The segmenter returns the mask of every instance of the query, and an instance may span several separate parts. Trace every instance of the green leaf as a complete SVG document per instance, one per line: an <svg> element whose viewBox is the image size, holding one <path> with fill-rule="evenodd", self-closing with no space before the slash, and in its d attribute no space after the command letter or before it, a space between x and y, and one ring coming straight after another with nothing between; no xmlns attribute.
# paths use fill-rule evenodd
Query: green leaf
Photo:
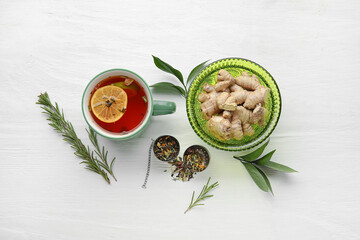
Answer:
<svg viewBox="0 0 360 240"><path fill-rule="evenodd" d="M263 176L254 165L250 163L242 162L248 172L258 187L262 190L266 192L268 192L268 186L266 182L266 181Z"/></svg>
<svg viewBox="0 0 360 240"><path fill-rule="evenodd" d="M270 140L268 140L265 144L256 150L249 154L242 156L235 156L236 158L240 158L239 157L247 161L253 161L257 159L263 152L268 144Z"/></svg>
<svg viewBox="0 0 360 240"><path fill-rule="evenodd" d="M255 161L256 164L260 165L264 165L268 162L269 162L272 157L273 153L277 150L274 150L270 152L266 154L266 155Z"/></svg>
<svg viewBox="0 0 360 240"><path fill-rule="evenodd" d="M264 164L264 166L265 166L272 169L283 172L291 173L292 172L297 172L297 171L289 167L275 162L270 161Z"/></svg>
<svg viewBox="0 0 360 240"><path fill-rule="evenodd" d="M272 194L274 195L270 182L267 176L266 175L259 167L255 166L256 168L261 174L266 182L267 185Z"/></svg>
<svg viewBox="0 0 360 240"><path fill-rule="evenodd" d="M241 161L244 160L239 156L233 156L233 158L234 158Z"/></svg>
<svg viewBox="0 0 360 240"><path fill-rule="evenodd" d="M157 57L153 56L153 59L156 66L161 70L169 73L172 74L179 79L180 82L185 86L184 84L183 77L180 71L174 68L170 65L166 63Z"/></svg>
<svg viewBox="0 0 360 240"><path fill-rule="evenodd" d="M185 97L186 97L186 93L184 89L181 87L168 82L160 82L155 84L154 84L149 87L152 87L157 88L177 90L182 95Z"/></svg>
<svg viewBox="0 0 360 240"><path fill-rule="evenodd" d="M209 60L204 61L203 63L201 63L194 68L190 73L187 79L187 84L186 84L187 86L192 83L192 82L195 78L195 77L198 73L204 66Z"/></svg>

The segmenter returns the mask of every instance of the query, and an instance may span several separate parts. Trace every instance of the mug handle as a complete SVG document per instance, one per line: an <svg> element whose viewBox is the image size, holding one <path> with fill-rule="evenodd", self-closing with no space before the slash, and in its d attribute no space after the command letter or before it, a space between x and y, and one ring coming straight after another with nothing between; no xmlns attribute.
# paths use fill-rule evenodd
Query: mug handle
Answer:
<svg viewBox="0 0 360 240"><path fill-rule="evenodd" d="M176 110L176 105L174 102L164 101L154 100L153 116L162 115L171 114L175 112Z"/></svg>

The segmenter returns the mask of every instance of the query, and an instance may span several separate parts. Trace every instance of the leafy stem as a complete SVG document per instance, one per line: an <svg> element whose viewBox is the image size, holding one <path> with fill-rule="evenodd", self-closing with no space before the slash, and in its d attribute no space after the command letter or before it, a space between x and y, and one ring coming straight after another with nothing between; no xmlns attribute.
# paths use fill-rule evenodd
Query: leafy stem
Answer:
<svg viewBox="0 0 360 240"><path fill-rule="evenodd" d="M107 155L107 151L105 152L104 146L102 152L100 152L100 148L97 142L96 135L92 130L88 131L90 139L94 145L98 150L94 152L100 157L99 161L92 150L91 152L89 146L86 147L78 137L71 123L65 119L64 113L58 106L57 102L53 105L47 92L46 92L39 95L36 104L39 104L44 111L44 112L48 117L49 125L53 127L56 131L62 134L64 141L68 142L73 150L75 151L74 154L78 157L82 159L81 164L86 164L85 168L96 173L100 175L104 178L106 182L110 184L110 180L106 172L106 171L113 176L112 166L115 159L113 159L109 167L106 159Z"/></svg>
<svg viewBox="0 0 360 240"><path fill-rule="evenodd" d="M269 180L264 171L264 168L269 168L274 170L288 173L297 172L297 171L287 166L271 161L270 161L273 155L276 150L270 152L261 157L260 157L264 151L269 142L268 140L265 144L256 150L246 155L238 156L233 156L235 159L240 160L255 183L260 189L266 192L270 191L273 194L272 188Z"/></svg>
<svg viewBox="0 0 360 240"><path fill-rule="evenodd" d="M174 68L169 64L165 62L159 58L155 56L153 56L154 63L159 69L163 71L171 74L175 76L180 82L182 86L179 86L169 82L161 82L151 85L151 87L155 88L170 89L174 90L181 94L184 98L186 98L188 94L188 89L195 78L196 76L205 65L208 61L208 60L196 66L190 73L185 84L184 79L182 73L178 70Z"/></svg>
<svg viewBox="0 0 360 240"><path fill-rule="evenodd" d="M219 186L218 182L216 182L212 184L209 186L209 183L211 178L210 176L206 184L207 185L204 185L200 193L194 202L194 199L195 191L193 191L192 198L190 203L188 207L185 211L184 214L188 212L191 209L196 206L205 205L197 202L199 202L204 200L207 198L213 197L213 195L207 195L209 191L210 191L215 188Z"/></svg>

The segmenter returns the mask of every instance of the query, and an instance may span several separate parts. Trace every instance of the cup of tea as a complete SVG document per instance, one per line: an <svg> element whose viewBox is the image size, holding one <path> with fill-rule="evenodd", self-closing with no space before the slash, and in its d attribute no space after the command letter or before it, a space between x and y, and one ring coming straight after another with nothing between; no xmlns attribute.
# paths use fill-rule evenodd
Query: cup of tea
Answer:
<svg viewBox="0 0 360 240"><path fill-rule="evenodd" d="M89 82L84 91L82 98L82 112L85 120L90 127L101 136L111 139L120 140L124 140L132 138L138 135L144 130L149 123L152 116L170 114L176 112L176 106L174 102L153 100L153 97L149 87L142 77L132 71L124 69L110 69L97 75Z"/></svg>

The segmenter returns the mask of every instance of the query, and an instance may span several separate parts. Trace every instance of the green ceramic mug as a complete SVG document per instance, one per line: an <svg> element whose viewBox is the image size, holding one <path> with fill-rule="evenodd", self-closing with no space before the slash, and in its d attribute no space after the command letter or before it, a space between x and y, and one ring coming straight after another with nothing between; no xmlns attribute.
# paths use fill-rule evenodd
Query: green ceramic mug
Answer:
<svg viewBox="0 0 360 240"><path fill-rule="evenodd" d="M150 122L151 116L158 115L162 115L174 113L176 110L176 106L174 102L162 101L153 100L153 97L149 87L145 81L137 74L129 70L123 69L111 69L101 73L96 76L89 82L84 91L82 99L82 112L85 120L90 127L101 136L111 139L120 140L126 140L134 137L138 135L143 131ZM89 110L89 102L92 91L97 84L107 78L113 76L123 76L128 77L133 79L139 83L144 90L147 97L148 103L148 108L146 113L141 123L136 127L130 131L125 133L116 133L106 130L97 124L94 120Z"/></svg>

